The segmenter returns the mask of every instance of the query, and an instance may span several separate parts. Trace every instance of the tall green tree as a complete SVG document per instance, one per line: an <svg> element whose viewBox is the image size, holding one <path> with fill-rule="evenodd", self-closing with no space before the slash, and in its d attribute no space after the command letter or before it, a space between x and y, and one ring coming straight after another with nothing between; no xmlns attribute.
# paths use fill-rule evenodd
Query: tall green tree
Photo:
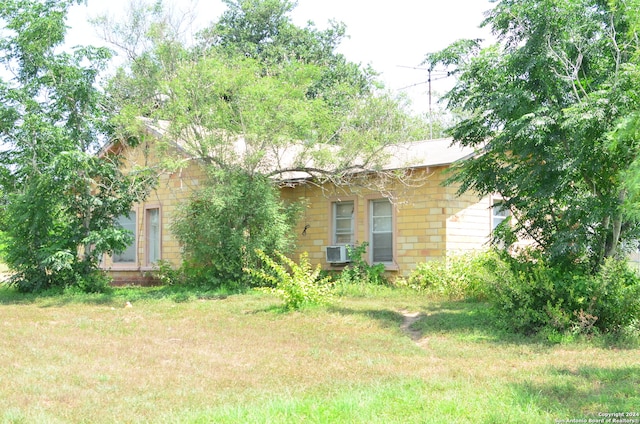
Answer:
<svg viewBox="0 0 640 424"><path fill-rule="evenodd" d="M426 61L432 65L445 64L457 73L458 81L446 97L449 107L461 112L463 119L450 130L455 140L478 149L477 157L460 165L451 180L461 184L460 191L472 189L482 195L499 193L517 220L514 229L518 233L534 240L553 262L571 265L582 263L596 271L606 258L620 254L626 245L637 246L637 219L624 211L628 202L637 202L637 188L634 195L628 183L640 156L638 133L638 112L640 108L640 82L638 23L640 12L637 1L616 0L502 0L489 12L483 25L490 27L499 42L483 49L479 40L461 40L440 52L428 55Z"/></svg>
<svg viewBox="0 0 640 424"><path fill-rule="evenodd" d="M0 62L4 67L0 83L0 138L4 147L0 156L0 167L3 198L3 229L7 237L6 260L14 272L13 282L22 290L35 291L56 286L81 285L86 288L92 288L101 253L125 248L129 236L125 232L114 227L114 217L129 211L132 201L145 193L143 178L123 176L118 167L117 158L106 155L97 155L100 145L109 139L108 113L103 109L102 94L96 87L96 78L111 56L108 50L89 47L77 48L71 53L61 52L66 30L65 19L68 7L80 1L58 1L8 0L0 3L0 20L4 28L0 38Z"/></svg>
<svg viewBox="0 0 640 424"><path fill-rule="evenodd" d="M297 2L286 0L223 0L227 8L218 21L213 23L210 27L200 32L199 47L206 51L212 48L232 56L250 57L263 64L265 71L273 74L282 66L294 62L317 65L320 71L306 94L311 97L321 97L334 108L347 107L349 99L356 95L371 95L376 85L375 80L376 72L371 68L348 61L337 49L346 36L346 27L344 23L330 20L328 29L320 30L310 21L303 27L298 27L292 22L290 14L295 9Z"/></svg>
<svg viewBox="0 0 640 424"><path fill-rule="evenodd" d="M205 164L211 176L208 187L196 195L175 228L188 256L212 271L205 279L224 282L242 276L242 266L253 266L256 260L254 247L268 252L284 248L292 230L291 210L281 203L277 195L278 181L292 173L345 183L355 170L372 170L384 159L383 148L386 144L424 138L428 132L428 124L411 116L404 100L377 89L371 73L357 64L349 63L336 50L344 34L344 26L335 24L323 32L310 25L301 29L292 24L289 16L294 4L286 0L226 1L229 8L217 22L203 32L195 45L176 43L172 37L152 38L160 32L146 30L147 39L153 40L153 48L141 52L126 66L122 68L111 82L111 98L119 107L123 124L140 122L138 116L144 116L151 125L162 124L169 141L180 140L182 147ZM201 222L218 223L205 239L214 244L203 246L201 237L188 231L201 227ZM144 28L154 28L148 22L169 20L159 9L151 8ZM218 219L218 213L235 210L235 216ZM261 204L270 214L256 214L255 204ZM115 38L123 40L125 33L116 31ZM233 269L225 268L223 264L235 264ZM272 241L279 238L284 242L280 245ZM231 227L235 236L227 235Z"/></svg>
<svg viewBox="0 0 640 424"><path fill-rule="evenodd" d="M120 68L110 83L109 93L124 125L138 126L140 116L169 122L169 133L173 140L180 139L189 144L190 151L206 162L223 167L238 166L250 171L265 171L258 162L281 156L285 148L291 157L291 144L299 144L295 162L299 171L314 158L316 168L306 166L306 170L338 174L347 168L373 166L384 144L423 139L428 133L428 123L409 114L407 100L378 89L374 80L360 65L349 63L336 50L343 35L330 35L338 30L317 31L311 27L299 28L292 24L288 14L295 5L286 0L252 0L248 1L228 1L229 10L207 30L203 31L199 42L193 45L178 41L175 31L160 31L170 19L160 3L131 12L131 25L105 26L116 46L126 45L128 39L143 38L151 43L150 48L138 52L125 46L124 51L133 52L132 60ZM327 71L342 62L357 70L359 84L336 77L327 83L342 93L341 107L328 92L317 93L318 84L327 80ZM248 156L231 154L236 147L232 145L239 137L243 138ZM341 153L326 147L342 145ZM142 31L138 38L130 36L137 31Z"/></svg>

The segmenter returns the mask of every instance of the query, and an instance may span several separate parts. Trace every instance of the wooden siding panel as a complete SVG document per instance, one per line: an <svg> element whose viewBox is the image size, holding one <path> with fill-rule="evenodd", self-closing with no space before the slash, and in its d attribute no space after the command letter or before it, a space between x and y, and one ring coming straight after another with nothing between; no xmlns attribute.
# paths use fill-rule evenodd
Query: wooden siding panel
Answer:
<svg viewBox="0 0 640 424"><path fill-rule="evenodd" d="M487 247L491 230L491 218L490 201L489 197L479 200L470 195L466 195L461 198L467 198L467 206L463 209L452 215L447 218L447 239L446 250L450 253L467 252L467 251L483 249Z"/></svg>

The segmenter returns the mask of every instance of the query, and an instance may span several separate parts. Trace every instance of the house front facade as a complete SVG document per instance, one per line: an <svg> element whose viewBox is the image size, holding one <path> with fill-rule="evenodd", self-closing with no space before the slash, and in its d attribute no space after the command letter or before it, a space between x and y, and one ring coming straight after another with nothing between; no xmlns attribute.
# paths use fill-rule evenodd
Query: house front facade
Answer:
<svg viewBox="0 0 640 424"><path fill-rule="evenodd" d="M124 146L119 142L107 147L120 156L125 172L140 167L151 167L157 170L158 182L144 202L134 204L129 214L118 218L119 225L133 233L134 239L123 253L104 256L101 267L108 271L115 284L146 284L152 282L154 271L158 269L158 261L165 261L177 269L181 264L181 245L171 231L170 225L180 205L188 201L193 193L205 179L205 171L201 164L190 158L177 148L172 148L167 152L178 159L183 164L174 170L168 172L162 164L162 159L155 145L153 138L149 138L136 147Z"/></svg>
<svg viewBox="0 0 640 424"><path fill-rule="evenodd" d="M293 175L280 181L282 199L292 202L302 202L303 208L297 228L297 247L292 256L296 259L301 252L308 252L310 261L329 270L339 270L348 263L349 258L344 256L347 245L368 244L364 260L372 264L383 263L390 277L408 275L419 263L465 252L486 248L493 228L505 217L500 207L491 207L500 200L490 197L481 198L471 193L458 196L456 187L443 185L450 164L471 156L475 152L450 145L452 141L443 139L406 144L390 151L389 162L378 171L354 175L346 184L320 183L304 176ZM127 147L115 143L110 149L121 156L125 167L150 166L159 169L159 182L147 200L133 206L130 214L119 218L119 223L134 234L134 240L125 252L105 257L102 266L118 284L136 284L148 282L161 260L178 268L182 262L180 244L171 231L171 223L180 205L185 203L205 180L205 169L200 161L192 159L177 147L168 152L179 158L181 166L174 166L171 171L162 171L161 160L151 138L136 147Z"/></svg>
<svg viewBox="0 0 640 424"><path fill-rule="evenodd" d="M305 207L297 227L297 254L308 252L311 263L321 263L323 268L337 270L348 264L349 258L344 256L345 246L368 244L364 258L369 264L383 263L390 276L407 276L420 262L443 259L448 255L458 254L487 248L492 231L508 214L499 207L500 199L492 196L481 198L471 193L458 195L456 186L444 184L449 167L453 162L467 158L474 152L450 146L451 140L442 139L408 144L411 161L404 165L400 162L394 161L379 174L367 175L346 185L320 184L305 180L293 181L281 188L282 197L290 201L301 201Z"/></svg>

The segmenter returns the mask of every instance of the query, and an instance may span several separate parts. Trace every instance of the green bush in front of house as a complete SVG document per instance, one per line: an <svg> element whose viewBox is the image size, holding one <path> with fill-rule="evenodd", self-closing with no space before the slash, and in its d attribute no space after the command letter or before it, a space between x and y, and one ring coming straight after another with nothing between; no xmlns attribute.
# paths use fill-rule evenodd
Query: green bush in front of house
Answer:
<svg viewBox="0 0 640 424"><path fill-rule="evenodd" d="M497 324L510 331L525 334L543 333L553 340L565 335L590 334L628 334L638 335L640 331L640 279L624 260L609 258L595 275L578 266L567 268L550 266L541 255L533 251L525 251L518 255L511 255L501 250L492 250L484 253L451 257L446 261L432 261L419 264L404 282L407 286L452 300L484 300L491 304Z"/></svg>
<svg viewBox="0 0 640 424"><path fill-rule="evenodd" d="M629 267L626 261L613 258L607 259L599 271L593 275L576 267L568 270L550 266L540 257L510 257L504 254L504 259L508 264L511 272L490 286L490 298L500 322L509 329L526 334L542 332L550 334L577 334L608 333L619 334L629 331L636 333L640 328L640 278Z"/></svg>
<svg viewBox="0 0 640 424"><path fill-rule="evenodd" d="M434 260L421 263L412 271L408 278L401 283L417 290L424 291L452 300L486 300L488 295L487 290L495 278L501 278L500 272L504 272L505 265L496 252L491 251L449 256L446 260Z"/></svg>
<svg viewBox="0 0 640 424"><path fill-rule="evenodd" d="M370 265L364 258L369 242L364 242L354 246L347 245L347 249L348 255L351 261L338 274L334 276L336 281L343 286L347 286L353 284L364 284L383 285L389 283L384 275L385 269L385 265L381 263Z"/></svg>
<svg viewBox="0 0 640 424"><path fill-rule="evenodd" d="M259 285L263 289L280 297L284 302L284 308L295 310L307 305L317 305L327 303L332 296L333 286L330 276L323 276L319 263L314 269L310 264L307 251L301 254L298 263L278 252L274 252L273 257L258 249L255 254L262 260L262 266L258 268L245 268L244 271L259 282L254 285Z"/></svg>
<svg viewBox="0 0 640 424"><path fill-rule="evenodd" d="M184 248L184 261L183 270L186 278L190 283L210 287L246 288L252 284L242 269L258 267L261 262L255 251L260 250L269 255L276 251L289 252L294 244L294 229L296 213L300 209L293 205L287 205L280 199L278 189L268 177L257 174L253 175L240 171L225 170L213 174L205 186L196 191L188 203L180 211L172 226L172 230Z"/></svg>

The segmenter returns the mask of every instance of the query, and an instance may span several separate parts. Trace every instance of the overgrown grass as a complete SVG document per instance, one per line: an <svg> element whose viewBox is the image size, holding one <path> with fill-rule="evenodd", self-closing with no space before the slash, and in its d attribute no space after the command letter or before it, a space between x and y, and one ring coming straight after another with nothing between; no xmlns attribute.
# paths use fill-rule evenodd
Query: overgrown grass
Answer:
<svg viewBox="0 0 640 424"><path fill-rule="evenodd" d="M640 351L634 345L610 346L602 339L582 339L556 344L503 332L493 326L488 307L482 303L437 302L412 291L363 286L331 305L284 313L277 298L261 293L236 294L193 291L177 287L136 289L120 288L107 295L52 294L41 297L20 295L9 289L0 289L0 322L4 336L0 348L0 422L15 423L121 422L200 423L293 423L304 422L331 423L538 423L559 420L597 418L601 412L638 412L640 408ZM415 341L401 330L406 312L421 313L411 328L420 335Z"/></svg>

